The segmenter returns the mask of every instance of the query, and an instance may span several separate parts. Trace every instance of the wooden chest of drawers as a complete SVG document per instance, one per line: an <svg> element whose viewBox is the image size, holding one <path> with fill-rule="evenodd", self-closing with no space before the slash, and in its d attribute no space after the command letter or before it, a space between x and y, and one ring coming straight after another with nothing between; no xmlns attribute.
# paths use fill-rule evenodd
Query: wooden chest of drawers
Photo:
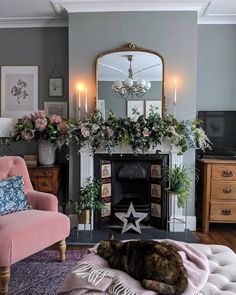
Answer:
<svg viewBox="0 0 236 295"><path fill-rule="evenodd" d="M222 223L236 223L236 161L232 160L201 159L197 161L197 167L200 174L200 178L197 184L196 189L197 195L196 202L197 216L201 219L204 233L205 232L206 234L209 230L209 223L213 222Z"/></svg>
<svg viewBox="0 0 236 295"><path fill-rule="evenodd" d="M58 196L61 186L61 170L60 166L54 165L50 166L46 166L28 167L28 169L31 181L34 188L36 190L43 192L51 193L57 196Z"/></svg>

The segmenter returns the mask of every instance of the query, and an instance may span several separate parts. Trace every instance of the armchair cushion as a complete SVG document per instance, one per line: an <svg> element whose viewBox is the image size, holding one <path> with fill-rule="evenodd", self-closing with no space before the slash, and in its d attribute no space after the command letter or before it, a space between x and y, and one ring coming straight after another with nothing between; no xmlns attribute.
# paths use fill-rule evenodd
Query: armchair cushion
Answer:
<svg viewBox="0 0 236 295"><path fill-rule="evenodd" d="M24 210L31 209L31 207L28 202L24 194L24 188L23 177L18 175L19 176L14 176L7 179L1 180L0 181L0 215L5 215L10 213L19 211Z"/></svg>

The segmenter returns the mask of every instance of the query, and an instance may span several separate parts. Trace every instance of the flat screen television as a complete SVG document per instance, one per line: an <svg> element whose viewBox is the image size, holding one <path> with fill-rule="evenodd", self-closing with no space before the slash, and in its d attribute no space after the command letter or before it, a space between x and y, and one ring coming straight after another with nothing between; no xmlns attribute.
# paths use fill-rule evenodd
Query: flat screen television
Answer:
<svg viewBox="0 0 236 295"><path fill-rule="evenodd" d="M201 124L201 126L205 131L207 135L213 144L212 149L213 150L207 149L204 154L213 155L220 155L231 156L236 157L236 111L198 111L198 118L203 121Z"/></svg>

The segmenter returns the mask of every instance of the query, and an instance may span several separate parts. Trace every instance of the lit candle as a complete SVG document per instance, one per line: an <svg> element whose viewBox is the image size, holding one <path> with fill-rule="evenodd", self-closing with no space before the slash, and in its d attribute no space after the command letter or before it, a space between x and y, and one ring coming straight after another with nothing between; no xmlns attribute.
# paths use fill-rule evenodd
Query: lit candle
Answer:
<svg viewBox="0 0 236 295"><path fill-rule="evenodd" d="M85 88L85 115L87 115L87 105L88 101L86 100L88 100L87 95L87 88Z"/></svg>
<svg viewBox="0 0 236 295"><path fill-rule="evenodd" d="M177 80L175 77L174 82L174 105L176 105L177 99Z"/></svg>
<svg viewBox="0 0 236 295"><path fill-rule="evenodd" d="M81 120L80 119L81 103L81 90L82 92L84 88L83 84L79 83L78 85L77 83L77 92L76 96L77 106L77 119Z"/></svg>

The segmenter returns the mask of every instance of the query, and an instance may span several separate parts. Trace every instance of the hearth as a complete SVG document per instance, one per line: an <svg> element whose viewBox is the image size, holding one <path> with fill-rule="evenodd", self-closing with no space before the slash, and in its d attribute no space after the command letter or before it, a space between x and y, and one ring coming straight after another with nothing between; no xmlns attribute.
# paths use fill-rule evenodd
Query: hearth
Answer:
<svg viewBox="0 0 236 295"><path fill-rule="evenodd" d="M115 215L115 213L121 212L126 212L131 202L133 203L135 211L140 212L147 213L147 217L145 218L143 223L146 225L151 225L162 229L166 229L166 201L165 192L166 184L164 175L165 175L168 168L169 156L165 154L150 154L146 155L120 154L109 155L105 154L96 154L94 157L94 177L101 179L102 181L101 199L105 202L106 208L102 210L101 214L95 213L94 222L95 229L97 228L122 225Z"/></svg>

